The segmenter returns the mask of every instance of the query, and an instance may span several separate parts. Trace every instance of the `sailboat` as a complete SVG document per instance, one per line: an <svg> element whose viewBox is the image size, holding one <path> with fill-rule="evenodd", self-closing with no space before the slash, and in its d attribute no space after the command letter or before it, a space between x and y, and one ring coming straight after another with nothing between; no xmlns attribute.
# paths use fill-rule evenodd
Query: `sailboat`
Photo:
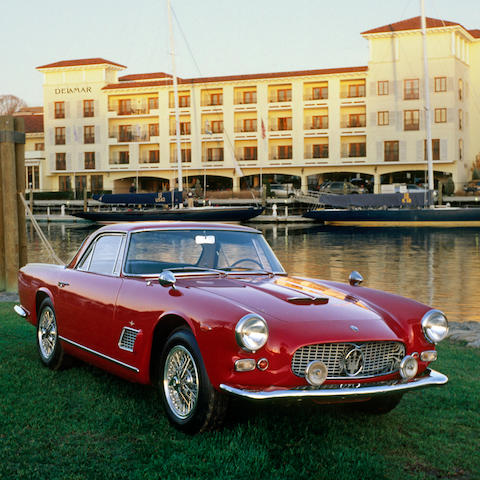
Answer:
<svg viewBox="0 0 480 480"><path fill-rule="evenodd" d="M480 208L470 208L443 206L434 206L434 183L432 149L431 118L428 65L426 46L426 19L424 11L424 0L420 0L421 12L421 26L423 49L426 135L428 191L422 206L414 208L408 208L407 199L411 204L408 192L403 198L397 194L390 194L392 198L397 195L399 202L397 207L387 206L388 194L383 195L379 194L371 195L373 203L378 203L378 199L386 199L383 208L367 206L368 198L363 203L365 207L347 208L316 208L305 213L304 217L310 218L328 225L345 226L374 226L396 227L400 226L407 227L427 226L434 227L480 227ZM363 197L363 195L355 195L355 197ZM321 202L326 203L325 197Z"/></svg>
<svg viewBox="0 0 480 480"><path fill-rule="evenodd" d="M172 80L174 92L174 100L176 135L176 147L178 191L171 194L172 202L164 202L163 205L173 204L174 208L152 207L132 210L131 205L158 205L159 198L149 198L157 196L153 194L135 194L131 195L121 194L102 195L98 200L103 203L124 205L108 211L104 210L76 212L72 212L72 215L87 220L104 224L122 222L151 221L189 221L244 222L261 214L265 208L261 205L251 206L217 206L189 207L183 208L183 184L182 161L180 137L180 124L177 75L176 74L174 37L172 15L171 0L167 0L167 8L170 38L170 44L172 60ZM237 172L240 166L236 163L235 168Z"/></svg>

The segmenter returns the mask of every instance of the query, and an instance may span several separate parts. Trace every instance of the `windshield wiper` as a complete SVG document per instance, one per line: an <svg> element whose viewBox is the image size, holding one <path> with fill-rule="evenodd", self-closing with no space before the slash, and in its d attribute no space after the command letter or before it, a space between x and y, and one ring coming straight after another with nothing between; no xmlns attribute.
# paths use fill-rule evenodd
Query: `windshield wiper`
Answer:
<svg viewBox="0 0 480 480"><path fill-rule="evenodd" d="M222 270L215 269L206 267L186 266L182 266L184 267L176 267L164 269L163 271L180 272L198 271L199 272L216 273L222 276L226 276L226 272Z"/></svg>

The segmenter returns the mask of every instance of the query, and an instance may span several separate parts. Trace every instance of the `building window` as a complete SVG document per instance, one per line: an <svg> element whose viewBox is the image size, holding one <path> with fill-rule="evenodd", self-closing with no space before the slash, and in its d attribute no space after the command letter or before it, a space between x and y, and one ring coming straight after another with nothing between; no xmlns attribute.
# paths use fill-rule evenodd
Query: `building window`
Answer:
<svg viewBox="0 0 480 480"><path fill-rule="evenodd" d="M182 95L178 97L179 108L180 107L184 108L186 107L190 107L190 96L188 95Z"/></svg>
<svg viewBox="0 0 480 480"><path fill-rule="evenodd" d="M405 110L404 113L404 129L405 131L414 130L419 130L419 110Z"/></svg>
<svg viewBox="0 0 480 480"><path fill-rule="evenodd" d="M39 167L38 165L34 165L32 166L26 166L26 188L30 190L37 190L40 188L39 173Z"/></svg>
<svg viewBox="0 0 480 480"><path fill-rule="evenodd" d="M361 127L365 127L366 125L366 115L364 114L349 114L348 127L352 128Z"/></svg>
<svg viewBox="0 0 480 480"><path fill-rule="evenodd" d="M83 103L83 116L86 117L93 117L94 115L94 100L84 100Z"/></svg>
<svg viewBox="0 0 480 480"><path fill-rule="evenodd" d="M445 77L435 77L434 82L435 88L435 92L446 92L447 90L447 78Z"/></svg>
<svg viewBox="0 0 480 480"><path fill-rule="evenodd" d="M44 143L35 143L35 148L34 146L35 151L44 151L45 149Z"/></svg>
<svg viewBox="0 0 480 480"><path fill-rule="evenodd" d="M75 177L75 188L77 193L83 193L83 192L87 187L87 177L84 175L78 175L76 176Z"/></svg>
<svg viewBox="0 0 480 480"><path fill-rule="evenodd" d="M155 163L159 163L160 159L159 154L159 150L157 149L155 150L149 150L148 155L148 163L152 164Z"/></svg>
<svg viewBox="0 0 480 480"><path fill-rule="evenodd" d="M432 139L432 160L440 160L440 140L438 139ZM427 142L428 141L424 140L424 159L427 160Z"/></svg>
<svg viewBox="0 0 480 480"><path fill-rule="evenodd" d="M280 159L292 159L292 146L290 145L279 145L277 151L277 158Z"/></svg>
<svg viewBox="0 0 480 480"><path fill-rule="evenodd" d="M389 81L378 81L377 84L377 94L380 95L388 95L389 93Z"/></svg>
<svg viewBox="0 0 480 480"><path fill-rule="evenodd" d="M84 126L84 144L91 144L95 143L95 127L93 126Z"/></svg>
<svg viewBox="0 0 480 480"><path fill-rule="evenodd" d="M292 118L290 117L281 117L277 118L277 126L278 130L291 130L292 128Z"/></svg>
<svg viewBox="0 0 480 480"><path fill-rule="evenodd" d="M255 146L248 146L243 148L243 160L257 160L257 147Z"/></svg>
<svg viewBox="0 0 480 480"><path fill-rule="evenodd" d="M404 100L419 99L419 79L407 79L409 80L404 80Z"/></svg>
<svg viewBox="0 0 480 480"><path fill-rule="evenodd" d="M460 79L458 81L458 96L459 100L463 100L463 81L464 80Z"/></svg>
<svg viewBox="0 0 480 480"><path fill-rule="evenodd" d="M63 192L67 192L71 191L71 180L70 176L60 176L58 177L59 183L59 191Z"/></svg>
<svg viewBox="0 0 480 480"><path fill-rule="evenodd" d="M364 97L365 95L365 84L364 83L360 84L348 85L348 98Z"/></svg>
<svg viewBox="0 0 480 480"><path fill-rule="evenodd" d="M277 93L276 100L278 102L284 102L291 101L292 99L292 90L290 89L280 89L275 93Z"/></svg>
<svg viewBox="0 0 480 480"><path fill-rule="evenodd" d="M55 130L55 145L64 145L65 143L65 136L66 128L64 127L56 127Z"/></svg>
<svg viewBox="0 0 480 480"><path fill-rule="evenodd" d="M221 93L211 93L209 97L209 104L207 104L213 106L218 105L222 105L223 103L223 94Z"/></svg>
<svg viewBox="0 0 480 480"><path fill-rule="evenodd" d="M257 92L255 91L246 91L244 92L243 93L243 104L252 104L257 103Z"/></svg>
<svg viewBox="0 0 480 480"><path fill-rule="evenodd" d="M459 149L459 160L462 161L463 159L463 139L459 139L458 145Z"/></svg>
<svg viewBox="0 0 480 480"><path fill-rule="evenodd" d="M131 100L129 99L122 99L120 100L119 101L119 109L118 114L121 115L128 115L132 114Z"/></svg>
<svg viewBox="0 0 480 480"><path fill-rule="evenodd" d="M463 110L459 109L458 114L458 126L459 130L462 130L463 128Z"/></svg>
<svg viewBox="0 0 480 480"><path fill-rule="evenodd" d="M148 105L149 111L158 109L158 97L150 97L152 98L148 98Z"/></svg>
<svg viewBox="0 0 480 480"><path fill-rule="evenodd" d="M328 144L315 144L311 147L313 147L312 152L312 157L315 158L328 158Z"/></svg>
<svg viewBox="0 0 480 480"><path fill-rule="evenodd" d="M223 150L222 146L217 148L207 148L207 161L210 162L223 161Z"/></svg>
<svg viewBox="0 0 480 480"><path fill-rule="evenodd" d="M66 153L64 152L57 152L56 154L55 169L58 170L66 170Z"/></svg>
<svg viewBox="0 0 480 480"><path fill-rule="evenodd" d="M323 115L319 116L312 116L312 124L311 128L314 129L327 129L328 127L328 115Z"/></svg>
<svg viewBox="0 0 480 480"><path fill-rule="evenodd" d="M84 169L95 169L95 152L85 152L84 155Z"/></svg>
<svg viewBox="0 0 480 480"><path fill-rule="evenodd" d="M244 119L243 122L243 132L253 132L257 130L257 120L255 119Z"/></svg>
<svg viewBox="0 0 480 480"><path fill-rule="evenodd" d="M181 153L182 163L191 163L191 149L189 148L185 148L187 149L181 149ZM222 160L223 158L223 148L222 150Z"/></svg>
<svg viewBox="0 0 480 480"><path fill-rule="evenodd" d="M380 126L384 126L389 125L389 112L387 111L381 111L377 112L377 125Z"/></svg>
<svg viewBox="0 0 480 480"><path fill-rule="evenodd" d="M395 161L399 161L399 141L385 141L384 144L384 161L389 162Z"/></svg>
<svg viewBox="0 0 480 480"><path fill-rule="evenodd" d="M133 140L132 127L131 125L120 125L119 128L119 141L122 142L129 142Z"/></svg>
<svg viewBox="0 0 480 480"><path fill-rule="evenodd" d="M366 155L366 143L350 143L348 146L348 156L351 157L365 157Z"/></svg>
<svg viewBox="0 0 480 480"><path fill-rule="evenodd" d="M149 137L159 136L159 124L149 124L148 128L149 132Z"/></svg>
<svg viewBox="0 0 480 480"><path fill-rule="evenodd" d="M121 152L114 153L112 157L108 160L111 165L128 165L129 163L129 151L119 151Z"/></svg>
<svg viewBox="0 0 480 480"><path fill-rule="evenodd" d="M223 131L223 121L215 120L211 122L211 129L212 133L222 133Z"/></svg>
<svg viewBox="0 0 480 480"><path fill-rule="evenodd" d="M312 90L312 100L328 99L328 89L327 85L322 87L313 87Z"/></svg>
<svg viewBox="0 0 480 480"><path fill-rule="evenodd" d="M65 118L65 102L61 101L63 102L55 102L54 105L54 117L57 119L61 119Z"/></svg>
<svg viewBox="0 0 480 480"><path fill-rule="evenodd" d="M445 108L437 108L434 113L435 123L446 123L447 113L447 109Z"/></svg>
<svg viewBox="0 0 480 480"><path fill-rule="evenodd" d="M91 175L91 189L92 193L99 193L104 190L103 189L103 175Z"/></svg>

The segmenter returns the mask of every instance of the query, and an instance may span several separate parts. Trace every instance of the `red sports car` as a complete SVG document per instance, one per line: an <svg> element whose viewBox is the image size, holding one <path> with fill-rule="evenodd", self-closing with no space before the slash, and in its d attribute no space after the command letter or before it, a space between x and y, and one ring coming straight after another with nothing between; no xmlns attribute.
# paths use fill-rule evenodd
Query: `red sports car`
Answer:
<svg viewBox="0 0 480 480"><path fill-rule="evenodd" d="M354 402L365 411L384 413L395 407L405 392L448 382L446 376L427 367L438 357L434 346L448 334L448 321L441 312L412 300L360 286L361 276L353 271L348 284L288 276L260 232L251 228L232 224L160 223L111 224L92 233L68 265L28 264L19 271L20 305L15 306L16 312L36 326L38 350L41 361L49 368L59 369L69 354L129 380L158 387L168 418L178 429L192 433L219 426L226 414L229 399L232 395L260 401L271 399L313 399L318 402Z"/></svg>

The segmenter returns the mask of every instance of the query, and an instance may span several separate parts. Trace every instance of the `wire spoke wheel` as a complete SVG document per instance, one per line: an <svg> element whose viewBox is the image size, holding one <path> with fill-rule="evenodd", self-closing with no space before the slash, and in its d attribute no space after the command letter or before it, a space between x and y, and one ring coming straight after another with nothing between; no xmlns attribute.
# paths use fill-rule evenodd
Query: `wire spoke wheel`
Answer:
<svg viewBox="0 0 480 480"><path fill-rule="evenodd" d="M42 312L39 320L38 329L38 343L41 354L46 361L50 360L54 352L58 337L56 319L53 310L47 306Z"/></svg>
<svg viewBox="0 0 480 480"><path fill-rule="evenodd" d="M182 420L188 419L194 412L198 401L199 391L199 375L196 363L191 353L182 345L175 345L168 353L165 363L163 377L163 386L166 400L173 414Z"/></svg>

